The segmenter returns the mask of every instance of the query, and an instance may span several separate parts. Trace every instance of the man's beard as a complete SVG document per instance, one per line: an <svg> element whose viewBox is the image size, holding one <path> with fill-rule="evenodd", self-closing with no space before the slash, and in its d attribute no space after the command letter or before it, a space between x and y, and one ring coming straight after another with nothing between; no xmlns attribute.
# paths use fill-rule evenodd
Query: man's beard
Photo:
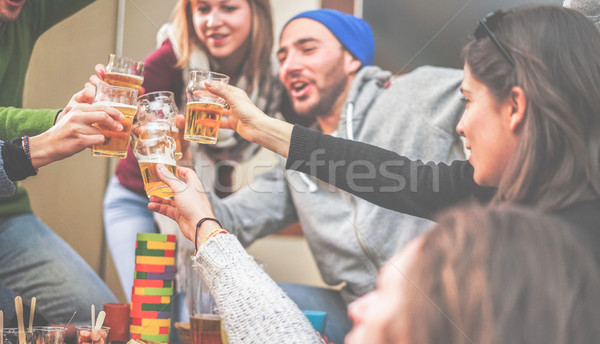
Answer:
<svg viewBox="0 0 600 344"><path fill-rule="evenodd" d="M305 111L297 114L303 117L309 117L313 118L324 117L330 115L333 108L338 99L344 92L347 86L348 80L348 76L341 73L339 77L335 83L326 87L318 89L320 97L318 102Z"/></svg>

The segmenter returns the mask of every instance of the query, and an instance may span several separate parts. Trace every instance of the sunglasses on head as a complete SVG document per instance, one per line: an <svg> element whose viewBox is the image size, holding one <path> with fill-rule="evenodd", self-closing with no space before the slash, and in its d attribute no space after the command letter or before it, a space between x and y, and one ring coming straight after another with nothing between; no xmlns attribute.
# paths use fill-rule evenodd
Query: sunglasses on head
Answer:
<svg viewBox="0 0 600 344"><path fill-rule="evenodd" d="M474 35L475 39L479 40L487 36L494 42L497 47L508 61L514 69L516 65L514 60L497 38L491 29L497 27L497 23L504 17L505 13L499 10L498 11L492 12L487 15L483 19L479 21L478 25L475 30Z"/></svg>

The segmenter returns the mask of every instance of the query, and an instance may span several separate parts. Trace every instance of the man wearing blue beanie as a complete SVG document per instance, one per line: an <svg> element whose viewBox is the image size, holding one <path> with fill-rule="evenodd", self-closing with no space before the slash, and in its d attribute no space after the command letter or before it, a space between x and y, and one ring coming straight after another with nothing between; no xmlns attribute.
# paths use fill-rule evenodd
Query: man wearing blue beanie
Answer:
<svg viewBox="0 0 600 344"><path fill-rule="evenodd" d="M314 121L316 127L324 133L364 142L395 151L414 159L449 162L464 157L461 141L454 129L464 109L459 91L462 71L438 68L423 67L391 81L392 74L372 65L375 50L373 35L368 24L360 18L329 9L302 12L288 21L281 33L277 55L280 62L279 78L285 87L297 116ZM291 284L280 285L302 310L322 310L327 312L325 335L335 343L341 343L352 325L347 316L347 304L375 288L378 269L405 243L431 226L430 222L382 208L297 172L284 169L285 160L281 159L277 168L257 176L250 186L222 199L210 197L217 219L246 245L259 238L278 231L300 220L307 241L325 283L339 288L327 289ZM397 187L372 192L396 192L399 188L412 186L399 179ZM358 173L347 178L369 178L369 174Z"/></svg>

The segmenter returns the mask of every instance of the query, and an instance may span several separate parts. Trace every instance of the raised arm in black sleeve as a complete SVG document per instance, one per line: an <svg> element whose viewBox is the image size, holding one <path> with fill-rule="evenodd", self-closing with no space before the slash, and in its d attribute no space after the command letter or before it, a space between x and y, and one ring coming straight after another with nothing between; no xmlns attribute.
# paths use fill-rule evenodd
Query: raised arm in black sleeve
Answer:
<svg viewBox="0 0 600 344"><path fill-rule="evenodd" d="M286 168L310 174L328 183L382 207L408 214L425 218L432 219L439 210L467 200L473 196L481 202L488 201L496 189L478 186L473 179L473 169L468 161L456 161L449 165L441 163L414 161L388 150L364 143L330 136L296 125L293 130Z"/></svg>

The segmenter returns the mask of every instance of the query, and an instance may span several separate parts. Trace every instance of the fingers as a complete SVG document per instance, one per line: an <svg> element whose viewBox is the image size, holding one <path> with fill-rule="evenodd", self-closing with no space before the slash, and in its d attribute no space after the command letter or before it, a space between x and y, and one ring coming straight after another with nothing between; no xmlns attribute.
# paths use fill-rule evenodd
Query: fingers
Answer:
<svg viewBox="0 0 600 344"><path fill-rule="evenodd" d="M209 81L205 81L205 86L207 90L208 90L212 93L221 97L229 101L230 97L230 93L229 91L230 87L227 85L223 85L219 83L213 84Z"/></svg>
<svg viewBox="0 0 600 344"><path fill-rule="evenodd" d="M115 131L123 131L123 126L120 122L124 120L123 114L111 107L105 105L91 104L93 105L81 104L74 107L69 114L69 119L79 121L86 125L97 124Z"/></svg>
<svg viewBox="0 0 600 344"><path fill-rule="evenodd" d="M72 101L76 102L77 103L82 103L91 104L93 101L95 94L95 86L94 86L88 82L89 83L86 83L83 89L77 93L72 97Z"/></svg>
<svg viewBox="0 0 600 344"><path fill-rule="evenodd" d="M185 190L188 187L185 185L185 181L180 180L163 165L165 164L157 164L156 169L159 175L160 179L172 189L174 193L179 193ZM179 170L184 168L178 168L178 173L179 175Z"/></svg>
<svg viewBox="0 0 600 344"><path fill-rule="evenodd" d="M106 73L105 69L105 65L101 64L97 64L95 67L95 71L97 75L99 75L102 79Z"/></svg>
<svg viewBox="0 0 600 344"><path fill-rule="evenodd" d="M226 117L221 117L220 124L220 128L225 129L230 129L235 130L237 121L233 119Z"/></svg>

